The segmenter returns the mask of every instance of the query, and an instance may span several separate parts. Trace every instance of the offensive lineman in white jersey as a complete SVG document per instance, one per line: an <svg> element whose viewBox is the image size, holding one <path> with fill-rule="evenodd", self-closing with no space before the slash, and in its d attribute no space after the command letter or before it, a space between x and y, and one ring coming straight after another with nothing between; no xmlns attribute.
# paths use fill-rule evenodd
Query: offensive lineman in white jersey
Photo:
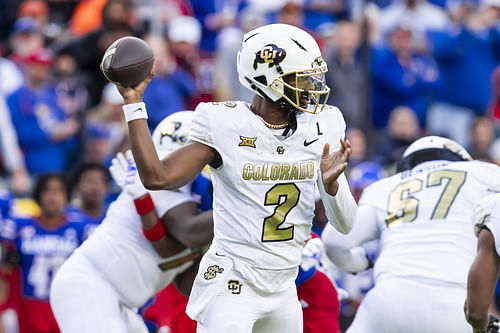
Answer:
<svg viewBox="0 0 500 333"><path fill-rule="evenodd" d="M186 249L184 245L174 240L167 234L159 232L165 222L168 232L193 249L209 243L212 237L212 216L210 212L199 214L189 186L185 186L178 191L149 191L152 200L148 209L140 208L148 196L137 175L131 155L128 163L120 153L110 169L112 175L123 190L117 199L110 206L104 220L88 240L84 242L62 266L57 273L52 284L50 300L53 311L61 331L66 333L87 332L103 333L114 332L148 332L142 319L135 310L141 306L152 296L171 282L177 275L190 267L195 259L201 255L199 250ZM182 111L169 116L159 124L153 134L153 139L159 156L163 157L187 142L193 111Z"/></svg>
<svg viewBox="0 0 500 333"><path fill-rule="evenodd" d="M472 221L475 233L478 238L478 248L476 257L469 270L467 290L467 299L464 306L464 311L468 322L472 325L475 333L499 333L500 321L496 316L488 315L491 302L495 291L500 271L500 193L490 195L478 202L474 208L472 215Z"/></svg>
<svg viewBox="0 0 500 333"><path fill-rule="evenodd" d="M126 103L124 110L129 129L132 149L142 181L148 189L176 188L191 181L208 163L214 189L214 238L211 248L203 258L190 297L187 309L188 316L198 321L198 332L302 332L302 317L294 283L304 241L308 238L313 216L316 185L322 195L329 221L340 231L346 233L352 228L357 208L343 173L350 158L350 144L343 141L345 123L338 108L324 105L330 89L325 85L324 74L327 70L318 46L311 36L299 28L282 24L275 24L261 27L247 33L244 37L237 61L238 74L242 84L256 93L251 105L241 102L233 102L200 104L195 112L191 134L192 143L178 150L162 161L152 158L153 146L148 135L145 106L142 102L142 94L153 74L134 88L118 87Z"/></svg>
<svg viewBox="0 0 500 333"><path fill-rule="evenodd" d="M493 164L471 160L470 155L454 141L440 137L431 136L419 139L408 147L398 165L398 173L375 183L365 189L360 199L357 222L349 235L340 235L334 230L325 230L322 237L329 257L343 270L354 272L366 269L370 265L360 244L380 238L381 252L374 266L375 286L363 300L348 333L389 332L400 333L473 332L461 311L466 294L467 273L475 254L476 240L469 222L474 204L483 197L492 192L500 191L500 168Z"/></svg>

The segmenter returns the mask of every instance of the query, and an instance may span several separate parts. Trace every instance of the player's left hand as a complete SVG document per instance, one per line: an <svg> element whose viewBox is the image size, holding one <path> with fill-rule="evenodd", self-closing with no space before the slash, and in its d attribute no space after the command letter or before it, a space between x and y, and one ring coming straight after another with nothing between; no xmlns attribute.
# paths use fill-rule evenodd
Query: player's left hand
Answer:
<svg viewBox="0 0 500 333"><path fill-rule="evenodd" d="M339 185L337 181L338 177L344 172L350 159L351 153L351 146L349 141L347 140L340 139L340 149L332 154L329 153L330 147L329 143L326 143L324 147L320 165L322 176L323 183L325 187L326 192L331 195L336 195Z"/></svg>

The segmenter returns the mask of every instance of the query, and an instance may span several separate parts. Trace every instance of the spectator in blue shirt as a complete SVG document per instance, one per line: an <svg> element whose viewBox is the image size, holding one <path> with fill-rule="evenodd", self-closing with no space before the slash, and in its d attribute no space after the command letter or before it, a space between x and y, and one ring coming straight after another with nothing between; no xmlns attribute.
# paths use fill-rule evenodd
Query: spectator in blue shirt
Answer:
<svg viewBox="0 0 500 333"><path fill-rule="evenodd" d="M352 5L349 1L336 0L308 0L304 2L305 26L310 29L317 31L321 26L323 24L332 22L337 20L339 16L347 14L348 6Z"/></svg>
<svg viewBox="0 0 500 333"><path fill-rule="evenodd" d="M202 37L200 47L202 51L210 54L215 51L215 42L218 32L223 28L234 25L240 4L240 0L224 0L220 1L216 0L190 0L195 16L199 21L202 26Z"/></svg>
<svg viewBox="0 0 500 333"><path fill-rule="evenodd" d="M50 66L53 58L49 50L42 49L29 57L27 64L27 78L26 83L8 97L7 101L18 137L19 143L25 154L26 166L29 174L38 174L44 172L65 170L67 166L67 155L72 146L77 145L75 136L79 128L78 122L65 114L64 110L59 107L54 88L46 82L50 75Z"/></svg>
<svg viewBox="0 0 500 333"><path fill-rule="evenodd" d="M86 239L104 219L107 210L106 197L108 193L109 177L107 170L101 163L89 162L80 165L75 172L72 181L72 190L74 198L67 211L70 220L85 222L83 233L83 238Z"/></svg>
<svg viewBox="0 0 500 333"><path fill-rule="evenodd" d="M412 30L400 24L389 34L388 39L389 46L374 50L372 62L373 108L373 125L378 129L386 128L390 112L397 106L408 106L416 112L421 127L425 127L425 120L427 108L427 101L425 95L437 79L438 73L431 58L423 54L417 53L414 48L414 40Z"/></svg>
<svg viewBox="0 0 500 333"><path fill-rule="evenodd" d="M396 163L401 157L406 148L420 136L420 130L417 117L413 110L405 106L398 106L391 112L387 129L381 136L376 144L374 154L371 160L387 168L394 167Z"/></svg>
<svg viewBox="0 0 500 333"><path fill-rule="evenodd" d="M2 263L2 275L0 279L5 286L19 285L20 289L11 291L13 293L20 293L20 298L18 311L19 325L19 332L58 332L57 322L53 316L49 302L49 292L53 277L60 266L82 242L82 224L68 220L63 210L68 198L68 188L65 179L59 174L44 174L39 177L34 190L34 198L41 210L40 216L27 218L18 218L6 220L1 230L2 244L12 253L17 251L18 255L11 256L12 260ZM21 276L15 275L15 268L20 268Z"/></svg>
<svg viewBox="0 0 500 333"><path fill-rule="evenodd" d="M432 97L434 102L429 109L428 127L431 134L447 136L461 144L467 147L469 140L468 133L474 117L485 114L491 97L490 75L498 62L500 52L497 29L493 26L498 23L499 15L498 7L486 5L474 11L466 10L472 3L466 2L450 8L450 14L455 23L447 30L429 34L434 56L438 65L440 75ZM449 118L453 118L453 123L447 122Z"/></svg>
<svg viewBox="0 0 500 333"><path fill-rule="evenodd" d="M177 66L168 48L166 41L161 36L151 36L146 39L153 49L155 54L155 64L156 74L144 93L143 97L144 101L148 106L148 125L153 130L158 124L162 120L167 116L178 111L186 110L188 99L195 93L196 89L195 83L189 73Z"/></svg>
<svg viewBox="0 0 500 333"><path fill-rule="evenodd" d="M97 107L90 110L86 113L84 128L85 142L85 151L83 160L97 162L107 166L111 166L111 161L119 151L125 150L128 145L128 131L125 123L122 109L123 99L114 84L108 83L103 90L101 101Z"/></svg>

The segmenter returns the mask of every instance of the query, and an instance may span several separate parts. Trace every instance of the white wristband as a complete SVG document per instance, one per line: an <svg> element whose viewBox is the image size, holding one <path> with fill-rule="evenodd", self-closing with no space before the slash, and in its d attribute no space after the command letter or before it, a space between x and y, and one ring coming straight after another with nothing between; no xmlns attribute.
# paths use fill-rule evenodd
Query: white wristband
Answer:
<svg viewBox="0 0 500 333"><path fill-rule="evenodd" d="M144 102L140 102L138 103L126 104L122 106L123 112L124 112L125 120L128 122L138 119L148 119L148 117L145 104Z"/></svg>

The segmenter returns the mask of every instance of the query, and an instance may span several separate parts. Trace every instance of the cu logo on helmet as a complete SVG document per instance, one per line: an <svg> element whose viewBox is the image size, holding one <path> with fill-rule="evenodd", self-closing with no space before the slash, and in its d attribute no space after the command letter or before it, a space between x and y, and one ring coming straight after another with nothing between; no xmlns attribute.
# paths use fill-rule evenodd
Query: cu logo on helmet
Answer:
<svg viewBox="0 0 500 333"><path fill-rule="evenodd" d="M253 66L254 70L256 70L259 63L263 64L268 63L270 69L273 65L277 65L283 61L286 56L286 52L284 49L280 48L274 44L269 44L264 46L260 51L256 52L254 61Z"/></svg>

